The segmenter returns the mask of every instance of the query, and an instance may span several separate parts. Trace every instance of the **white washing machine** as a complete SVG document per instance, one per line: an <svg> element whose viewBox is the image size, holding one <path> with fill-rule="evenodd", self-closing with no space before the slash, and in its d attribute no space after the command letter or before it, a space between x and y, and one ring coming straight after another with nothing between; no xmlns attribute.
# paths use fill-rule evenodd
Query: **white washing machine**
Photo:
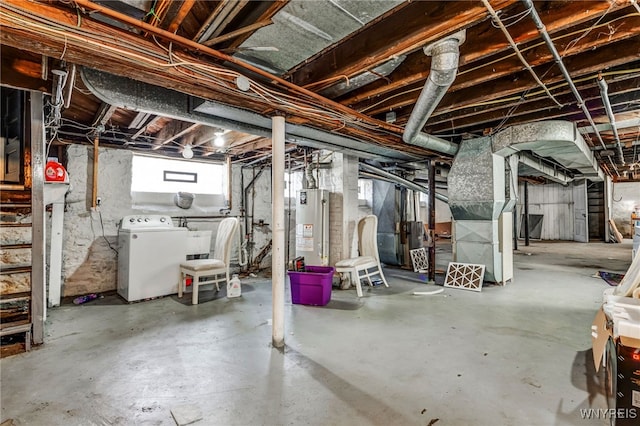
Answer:
<svg viewBox="0 0 640 426"><path fill-rule="evenodd" d="M119 228L118 239L118 260L117 293L129 302L142 300L177 293L179 280L179 264L186 259L188 229L181 227L175 227L171 217L163 215L132 215L123 217Z"/></svg>

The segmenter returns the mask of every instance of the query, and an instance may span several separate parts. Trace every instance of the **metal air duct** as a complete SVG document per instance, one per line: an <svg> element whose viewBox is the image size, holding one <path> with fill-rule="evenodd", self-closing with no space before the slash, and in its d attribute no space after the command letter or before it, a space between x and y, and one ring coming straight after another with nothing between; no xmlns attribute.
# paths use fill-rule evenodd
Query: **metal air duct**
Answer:
<svg viewBox="0 0 640 426"><path fill-rule="evenodd" d="M271 137L271 119L250 111L191 96L165 88L87 68L82 68L81 73L82 80L91 92L102 101L111 105L136 111L203 124L209 126L234 130L259 136ZM398 148L377 145L338 134L300 125L286 123L286 137L288 142L314 148L327 149L369 159L385 158L402 161L415 161L422 160L421 156L402 151Z"/></svg>
<svg viewBox="0 0 640 426"><path fill-rule="evenodd" d="M509 235L509 229L501 231L499 218L507 205L505 190L505 159L492 153L491 137L483 137L463 141L450 169L448 178L449 198L449 206L454 219L454 230L456 249L456 261L465 263L482 264L486 266L485 280L496 282L504 282L503 254L501 250L500 235Z"/></svg>
<svg viewBox="0 0 640 426"><path fill-rule="evenodd" d="M579 133L572 122L558 120L545 121L512 126L499 132L492 137L492 147L494 153L503 157L522 151L530 151L541 157L551 158L566 168L578 170L582 176L591 180L601 181L605 178L590 148Z"/></svg>
<svg viewBox="0 0 640 426"><path fill-rule="evenodd" d="M613 112L608 94L608 86L606 82L603 77L599 75L598 82L603 103L605 107L606 112L609 119L616 143L617 154L617 158L618 164L624 166L625 164L624 156L616 124L616 120Z"/></svg>
<svg viewBox="0 0 640 426"><path fill-rule="evenodd" d="M403 138L404 142L431 150L453 155L458 151L458 145L449 141L434 137L422 132L427 121L455 79L459 60L459 45L465 41L466 32L463 30L442 40L425 47L424 53L432 57L430 73L405 127Z"/></svg>

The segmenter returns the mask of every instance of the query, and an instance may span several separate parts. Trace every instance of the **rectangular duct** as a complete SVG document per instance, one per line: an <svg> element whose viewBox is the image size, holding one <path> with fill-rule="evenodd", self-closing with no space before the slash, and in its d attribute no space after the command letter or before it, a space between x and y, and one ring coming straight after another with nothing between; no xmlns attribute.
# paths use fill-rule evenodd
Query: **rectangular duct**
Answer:
<svg viewBox="0 0 640 426"><path fill-rule="evenodd" d="M400 207L397 201L397 193L396 185L375 179L373 182L372 207L372 213L378 217L378 250L381 262L386 264L395 265L402 265L401 253L400 234L397 225L400 221L399 214Z"/></svg>
<svg viewBox="0 0 640 426"><path fill-rule="evenodd" d="M457 262L485 265L485 281L503 282L503 259L499 244L500 236L498 219L507 204L505 194L505 159L492 153L491 137L483 137L462 142L453 163L448 177L449 187L449 206L455 219L454 226Z"/></svg>
<svg viewBox="0 0 640 426"><path fill-rule="evenodd" d="M448 177L449 191L449 204L453 215L456 220L497 220L505 205L505 159L491 153L491 138L486 137L463 141L453 163Z"/></svg>

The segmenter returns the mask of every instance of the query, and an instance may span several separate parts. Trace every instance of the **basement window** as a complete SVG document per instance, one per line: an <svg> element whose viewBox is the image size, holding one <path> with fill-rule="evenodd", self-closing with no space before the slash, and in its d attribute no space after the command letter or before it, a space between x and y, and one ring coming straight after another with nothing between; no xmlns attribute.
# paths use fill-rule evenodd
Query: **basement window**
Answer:
<svg viewBox="0 0 640 426"><path fill-rule="evenodd" d="M303 172L285 172L284 198L286 199L290 197L293 200L295 200L299 191L303 189L302 183L303 177Z"/></svg>
<svg viewBox="0 0 640 426"><path fill-rule="evenodd" d="M132 159L132 173L131 194L134 209L159 210L176 209L185 212L174 204L174 195L179 192L187 192L196 195L190 212L217 210L226 206L227 194L227 165L207 162L186 161L177 159L160 158L140 155L134 155Z"/></svg>
<svg viewBox="0 0 640 426"><path fill-rule="evenodd" d="M371 179L358 179L358 202L359 206L364 207L371 207L373 204L373 183Z"/></svg>

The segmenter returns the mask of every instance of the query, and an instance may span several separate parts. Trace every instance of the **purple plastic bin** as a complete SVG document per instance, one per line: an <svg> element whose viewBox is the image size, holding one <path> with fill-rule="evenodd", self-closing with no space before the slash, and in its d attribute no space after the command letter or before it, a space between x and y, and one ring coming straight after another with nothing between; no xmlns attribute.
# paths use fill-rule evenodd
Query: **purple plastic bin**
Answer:
<svg viewBox="0 0 640 426"><path fill-rule="evenodd" d="M322 306L328 304L331 298L332 280L334 272L334 267L314 266L307 265L304 272L288 271L290 279L292 304L300 304Z"/></svg>

